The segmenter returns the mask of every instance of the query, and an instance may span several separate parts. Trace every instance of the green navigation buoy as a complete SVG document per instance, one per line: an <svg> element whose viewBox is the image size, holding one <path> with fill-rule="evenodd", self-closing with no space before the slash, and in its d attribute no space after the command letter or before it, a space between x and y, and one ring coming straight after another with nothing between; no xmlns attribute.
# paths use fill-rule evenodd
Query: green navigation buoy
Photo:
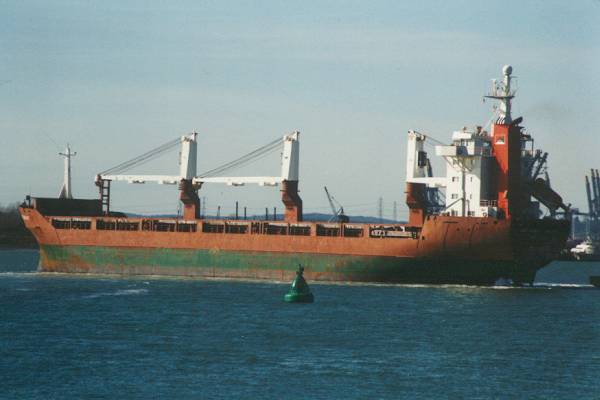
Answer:
<svg viewBox="0 0 600 400"><path fill-rule="evenodd" d="M303 276L304 269L300 264L296 273L296 277L292 283L290 290L284 297L284 301L290 303L311 303L314 301L314 297L309 288Z"/></svg>

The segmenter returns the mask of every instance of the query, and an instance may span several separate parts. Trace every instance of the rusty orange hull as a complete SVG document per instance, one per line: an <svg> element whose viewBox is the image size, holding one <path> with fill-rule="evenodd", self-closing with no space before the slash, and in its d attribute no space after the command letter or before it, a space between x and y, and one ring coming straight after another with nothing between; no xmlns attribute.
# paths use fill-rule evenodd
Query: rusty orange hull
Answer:
<svg viewBox="0 0 600 400"><path fill-rule="evenodd" d="M314 223L292 224L258 221L185 221L170 219L46 217L34 208L21 208L23 219L40 244L41 254L40 267L42 271L177 275L228 278L290 280L299 263L304 266L309 280L405 283L439 283L492 284L501 277L523 283L533 281L536 271L557 257L567 237L569 225L560 221L529 221L525 224L489 218L439 216L427 217L422 227L417 228L405 225L334 224Z"/></svg>

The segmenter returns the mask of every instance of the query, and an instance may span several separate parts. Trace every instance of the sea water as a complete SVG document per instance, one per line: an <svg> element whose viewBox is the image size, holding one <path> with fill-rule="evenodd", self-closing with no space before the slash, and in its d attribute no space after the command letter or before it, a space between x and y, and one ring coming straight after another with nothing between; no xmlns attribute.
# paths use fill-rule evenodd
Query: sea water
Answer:
<svg viewBox="0 0 600 400"><path fill-rule="evenodd" d="M586 285L589 274L600 274L600 263L555 263L538 274L538 284L535 288L310 284L316 300L314 304L287 304L282 301L289 284L205 280L184 278L118 277L35 273L38 257L36 250L0 251L0 399L98 398L255 399L309 398L313 399L526 398L600 398L600 290Z"/></svg>

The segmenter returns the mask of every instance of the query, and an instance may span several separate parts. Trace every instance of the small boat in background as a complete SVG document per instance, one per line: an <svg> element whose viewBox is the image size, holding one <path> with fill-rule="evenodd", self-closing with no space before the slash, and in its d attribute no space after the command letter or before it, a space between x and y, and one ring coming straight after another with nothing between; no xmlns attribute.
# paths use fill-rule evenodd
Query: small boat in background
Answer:
<svg viewBox="0 0 600 400"><path fill-rule="evenodd" d="M571 253L577 261L600 261L600 243L590 237L589 236L586 240L571 249Z"/></svg>

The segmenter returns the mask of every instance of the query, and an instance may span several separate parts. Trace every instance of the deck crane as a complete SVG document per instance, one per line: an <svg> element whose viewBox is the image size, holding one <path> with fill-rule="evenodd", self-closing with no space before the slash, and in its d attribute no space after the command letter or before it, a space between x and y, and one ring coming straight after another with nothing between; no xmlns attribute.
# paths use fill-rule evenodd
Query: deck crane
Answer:
<svg viewBox="0 0 600 400"><path fill-rule="evenodd" d="M341 223L345 223L349 222L349 217L344 214L343 206L330 194L326 186L323 186L330 205L333 214L329 221L330 222L334 220ZM337 209L335 203L337 203L338 208Z"/></svg>
<svg viewBox="0 0 600 400"><path fill-rule="evenodd" d="M297 222L302 220L302 201L298 194L299 166L299 131L294 131L234 160L200 174L197 173L197 132L177 138L141 155L100 173L96 177L96 184L99 188L103 210L106 214L110 214L110 182L115 181L125 181L130 183L143 184L147 182L155 182L159 184L166 184L179 185L180 199L184 205L184 219L199 219L200 200L197 193L202 185L215 183L233 186L243 186L247 184L257 184L261 186L281 186L280 190L285 209L285 220L289 222ZM123 174L134 167L142 165L155 158L180 145L181 147L179 164L180 168L179 175L141 175ZM222 176L227 172L234 170L272 153L281 151L280 175L274 176Z"/></svg>

